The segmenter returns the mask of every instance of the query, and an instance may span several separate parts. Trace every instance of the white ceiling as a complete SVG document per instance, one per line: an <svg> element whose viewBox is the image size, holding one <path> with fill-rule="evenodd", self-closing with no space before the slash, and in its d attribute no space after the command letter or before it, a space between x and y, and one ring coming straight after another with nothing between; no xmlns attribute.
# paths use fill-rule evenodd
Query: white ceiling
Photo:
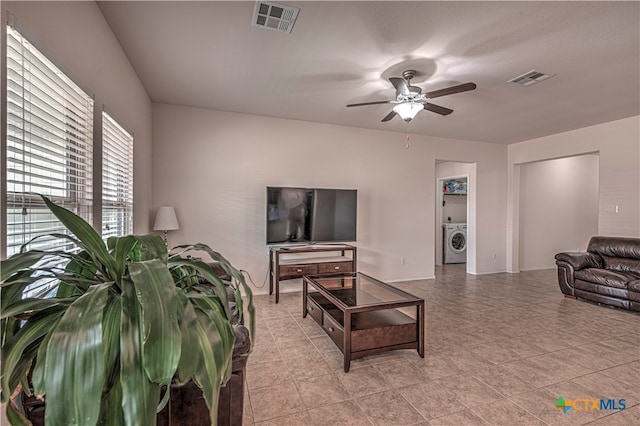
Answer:
<svg viewBox="0 0 640 426"><path fill-rule="evenodd" d="M290 34L250 26L255 2L117 1L98 4L153 101L267 116L487 142L508 144L640 114L640 2L449 2L279 2L300 9L298 20ZM393 107L388 104L347 108L345 104L393 99L396 91L387 79L411 67L420 73L411 83L430 91L470 81L477 83L477 90L433 99L433 103L455 110L446 117L424 110L408 125L397 117L386 123L379 122ZM534 69L557 76L529 87L520 87L506 81Z"/></svg>

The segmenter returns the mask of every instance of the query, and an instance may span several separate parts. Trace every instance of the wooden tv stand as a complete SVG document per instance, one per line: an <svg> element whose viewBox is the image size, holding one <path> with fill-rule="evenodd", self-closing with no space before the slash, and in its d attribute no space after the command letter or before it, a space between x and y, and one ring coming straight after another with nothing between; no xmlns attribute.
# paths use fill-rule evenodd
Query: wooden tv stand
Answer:
<svg viewBox="0 0 640 426"><path fill-rule="evenodd" d="M320 244L314 245L279 247L271 247L269 253L269 295L273 294L275 286L275 302L279 303L279 285L281 280L285 280L301 278L306 275L313 275L331 273L356 272L356 265L357 247L346 244ZM316 257L308 257L308 253L322 253ZM336 254L331 256L331 252Z"/></svg>

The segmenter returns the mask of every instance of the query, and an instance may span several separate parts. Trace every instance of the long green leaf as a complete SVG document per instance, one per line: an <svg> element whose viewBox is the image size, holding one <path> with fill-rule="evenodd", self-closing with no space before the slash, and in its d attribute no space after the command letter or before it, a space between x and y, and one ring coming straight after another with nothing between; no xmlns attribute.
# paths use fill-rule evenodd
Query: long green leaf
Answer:
<svg viewBox="0 0 640 426"><path fill-rule="evenodd" d="M80 279L71 280L68 278L62 278L56 294L57 297L66 297L70 296L76 292L77 287L80 287L86 291L94 279L98 268L91 260L92 259L90 255L87 251L82 251L74 256L65 268L65 275L75 277Z"/></svg>
<svg viewBox="0 0 640 426"><path fill-rule="evenodd" d="M180 359L181 343L180 331L177 319L177 313L178 303L175 284L165 264L158 260L135 262L129 265L130 275L135 287L138 300L142 309L142 330L144 337L143 360L146 373L151 381L162 384L170 384Z"/></svg>
<svg viewBox="0 0 640 426"><path fill-rule="evenodd" d="M198 339L198 347L202 356L201 361L194 375L194 381L202 390L204 398L210 412L211 424L216 426L218 408L219 392L224 374L221 370L224 358L221 354L221 339L214 323L211 323L208 316L201 311L196 310L196 314L198 319L194 330Z"/></svg>
<svg viewBox="0 0 640 426"><path fill-rule="evenodd" d="M72 303L75 299L71 298L62 299L54 298L43 299L37 298L26 298L14 303L3 310L0 316L1 319L21 314L39 311L58 305L67 306Z"/></svg>
<svg viewBox="0 0 640 426"><path fill-rule="evenodd" d="M225 384L231 373L231 367L233 347L235 343L235 334L230 323L223 318L221 305L217 299L204 297L205 298L196 298L192 299L194 304L200 309L195 311L198 315L202 311L209 319L209 320L215 327L216 332L219 336L220 342L220 346L215 353L218 369L222 375L222 380ZM212 342L217 342L218 336ZM212 332L213 329L205 329ZM198 317L202 320L202 316Z"/></svg>
<svg viewBox="0 0 640 426"><path fill-rule="evenodd" d="M52 333L47 333L47 334L40 344L36 357L36 361L32 373L32 385L35 394L46 394L45 377L45 370L48 344L50 340ZM62 316L62 313L52 324L51 329L55 329Z"/></svg>
<svg viewBox="0 0 640 426"><path fill-rule="evenodd" d="M151 382L145 374L142 357L143 344L141 307L135 294L135 289L132 282L124 279L122 289L122 304L120 346L121 350L120 357L121 368L120 379L122 390L122 407L125 424L130 426L147 425L155 425L156 417L156 408L160 394L160 385Z"/></svg>
<svg viewBox="0 0 640 426"><path fill-rule="evenodd" d="M188 350L182 350L177 372L179 383L183 384L190 380L194 374L197 368L200 356L199 352L192 348L197 348L198 340L195 330L195 326L197 319L193 306L182 291L177 292L180 307L179 314L181 337L182 342L181 347Z"/></svg>
<svg viewBox="0 0 640 426"><path fill-rule="evenodd" d="M53 308L39 313L29 319L9 341L5 342L2 348L2 389L3 397L11 395L20 381L20 377L12 376L16 371L18 376L25 371L21 371L18 367L19 363L24 359L27 348L46 335L55 323L57 318L62 315L62 311L58 309Z"/></svg>
<svg viewBox="0 0 640 426"><path fill-rule="evenodd" d="M128 257L131 251L137 243L136 237L132 236L126 236L118 238L114 240L110 239L114 245L114 251L113 249L116 267L114 279L115 279L119 286L126 268Z"/></svg>
<svg viewBox="0 0 640 426"><path fill-rule="evenodd" d="M235 283L231 283L237 287L239 286L244 291L247 301L247 310L249 314L249 324L250 338L252 342L254 341L255 331L255 308L253 304L252 290L246 282L243 272L237 269L222 255L218 252L212 249L207 244L197 243L199 244L188 245L184 245L176 247L181 249L185 252L193 250L206 252L214 261L218 262L225 272L231 276ZM242 304L242 300L236 296L236 306L238 309L237 315L238 313L240 319L243 315Z"/></svg>
<svg viewBox="0 0 640 426"><path fill-rule="evenodd" d="M47 426L84 425L95 425L99 417L104 375L104 362L102 340L102 329L103 313L111 283L92 286L87 292L70 305L53 332L47 348L47 363L45 367L45 376L47 405L45 419Z"/></svg>
<svg viewBox="0 0 640 426"><path fill-rule="evenodd" d="M182 265L197 271L202 275L203 279L204 278L215 287L215 293L221 300L225 311L224 313L226 318L230 320L232 316L232 312L230 311L228 297L226 289L227 285L220 277L214 274L210 266L206 263L194 258L172 258L170 261L169 266L173 268Z"/></svg>
<svg viewBox="0 0 640 426"><path fill-rule="evenodd" d="M141 260L147 260L158 259L166 265L168 256L167 247L165 244L163 239L157 234L152 233L148 234L135 236L140 244L140 250Z"/></svg>
<svg viewBox="0 0 640 426"><path fill-rule="evenodd" d="M103 338L102 342L103 346L105 365L105 378L103 391L107 392L113 386L120 386L118 381L120 370L120 337L121 315L121 299L120 295L110 294L104 313L102 329L103 331Z"/></svg>
<svg viewBox="0 0 640 426"><path fill-rule="evenodd" d="M50 253L42 251L30 251L28 252L16 254L5 260L0 261L0 276L3 283L12 275L18 271L30 268L43 258L50 255Z"/></svg>
<svg viewBox="0 0 640 426"><path fill-rule="evenodd" d="M93 257L95 257L99 265L103 265L107 268L103 271L109 278L116 268L115 262L113 258L109 253L104 242L98 234L89 223L69 210L59 206L52 202L46 196L41 196L49 209L60 221L69 230L73 233L78 240L82 243L82 247Z"/></svg>
<svg viewBox="0 0 640 426"><path fill-rule="evenodd" d="M102 399L100 419L99 420L98 425L103 426L107 426L124 425L125 423L122 402L123 395L122 394L122 389L119 374L115 379L114 385L108 388Z"/></svg>

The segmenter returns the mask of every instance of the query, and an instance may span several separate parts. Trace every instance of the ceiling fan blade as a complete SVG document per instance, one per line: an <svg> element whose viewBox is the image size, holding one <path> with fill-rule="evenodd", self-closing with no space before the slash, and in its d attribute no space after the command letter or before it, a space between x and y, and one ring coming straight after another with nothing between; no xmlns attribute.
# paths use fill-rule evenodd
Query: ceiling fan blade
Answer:
<svg viewBox="0 0 640 426"><path fill-rule="evenodd" d="M427 98L431 99L439 97L458 93L476 89L476 84L471 82L462 84L426 93Z"/></svg>
<svg viewBox="0 0 640 426"><path fill-rule="evenodd" d="M406 82L403 78L393 77L392 77L388 79L393 85L396 89L397 94L400 94L409 95L410 93L409 89Z"/></svg>
<svg viewBox="0 0 640 426"><path fill-rule="evenodd" d="M385 101L378 101L362 103L350 104L346 105L346 107L364 106L369 105L384 104L392 102L391 100L387 100Z"/></svg>
<svg viewBox="0 0 640 426"><path fill-rule="evenodd" d="M425 103L424 105L424 109L442 115L447 115L451 114L454 110L437 105L429 103Z"/></svg>
<svg viewBox="0 0 640 426"><path fill-rule="evenodd" d="M392 110L389 114L382 119L381 122L385 122L390 120L396 116L397 114L396 112Z"/></svg>

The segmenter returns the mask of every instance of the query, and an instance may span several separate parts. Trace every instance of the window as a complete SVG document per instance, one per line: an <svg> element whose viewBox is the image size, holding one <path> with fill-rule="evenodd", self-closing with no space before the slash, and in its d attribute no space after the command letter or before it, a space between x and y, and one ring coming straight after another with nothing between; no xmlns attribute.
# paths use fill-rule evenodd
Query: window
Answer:
<svg viewBox="0 0 640 426"><path fill-rule="evenodd" d="M93 149L93 99L38 50L16 29L9 25L7 32L7 141L6 153L7 215L6 221L7 257L19 251L21 246L37 235L67 232L60 222L51 214L37 194L46 195L56 203L69 209L91 223L92 219ZM74 247L66 239L53 237L36 241L30 248L46 250L70 250Z"/></svg>
<svg viewBox="0 0 640 426"><path fill-rule="evenodd" d="M133 137L104 111L102 117L102 235L104 239L113 236L121 236L131 234L133 230L132 216L133 212Z"/></svg>

